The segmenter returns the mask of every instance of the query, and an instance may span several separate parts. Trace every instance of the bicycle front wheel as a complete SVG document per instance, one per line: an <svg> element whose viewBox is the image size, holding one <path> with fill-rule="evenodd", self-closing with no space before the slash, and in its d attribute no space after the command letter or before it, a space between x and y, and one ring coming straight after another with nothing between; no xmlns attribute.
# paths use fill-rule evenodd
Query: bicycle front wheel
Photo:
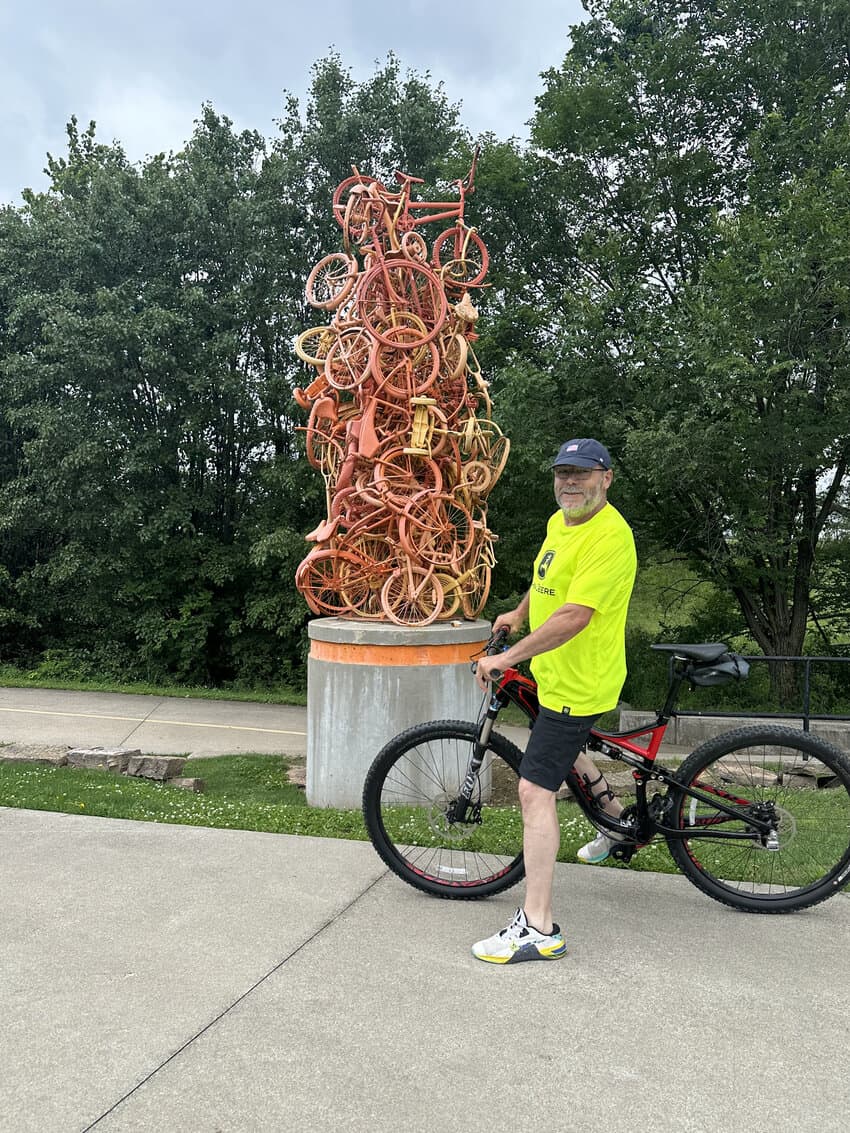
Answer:
<svg viewBox="0 0 850 1133"><path fill-rule="evenodd" d="M523 830L518 795L520 751L514 744L494 732L491 736L466 815L456 822L451 813L474 751L478 730L477 724L458 721L435 721L408 729L394 738L380 751L368 773L363 791L363 812L369 835L378 853L392 871L417 890L451 899L479 899L501 892L518 882L525 874L522 853Z"/></svg>
<svg viewBox="0 0 850 1133"><path fill-rule="evenodd" d="M669 823L678 830L694 832L692 838L667 838L671 855L686 877L706 894L723 903L745 911L764 913L790 912L812 906L840 891L850 877L850 762L840 750L810 734L781 726L754 726L731 731L702 744L683 763L675 775L678 781L736 812L733 817L708 800L692 798L676 787L670 789ZM764 834L751 824L753 818L771 823L772 834Z"/></svg>

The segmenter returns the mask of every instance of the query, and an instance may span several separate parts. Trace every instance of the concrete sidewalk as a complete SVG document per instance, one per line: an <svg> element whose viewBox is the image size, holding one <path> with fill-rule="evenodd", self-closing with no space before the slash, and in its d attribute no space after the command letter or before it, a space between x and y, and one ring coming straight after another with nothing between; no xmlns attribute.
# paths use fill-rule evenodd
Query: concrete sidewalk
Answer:
<svg viewBox="0 0 850 1133"><path fill-rule="evenodd" d="M369 844L0 809L0 1133L80 1133L84 1130L209 1133L285 1133L331 1127L373 1133L432 1133L434 1129L612 1131L722 1133L751 1128L825 1133L848 1129L850 1086L840 1069L850 1040L850 981L845 974L850 928L850 899L845 893L807 913L784 917L746 916L715 904L679 877L565 865L556 867L556 906L567 931L570 955L562 962L498 968L473 960L468 945L506 923L521 897L520 888L485 902L440 901L421 896L387 872ZM0 689L0 739L4 742L139 747L148 753L306 752L306 709L235 702ZM501 729L522 745L525 729Z"/></svg>
<svg viewBox="0 0 850 1133"><path fill-rule="evenodd" d="M802 915L779 917L739 915L707 899L682 878L561 864L555 871L556 906L567 930L570 955L562 962L501 968L473 960L468 945L507 921L521 895L516 890L484 902L439 901L420 895L389 874L368 844L0 809L0 978L0 1129L5 1133L104 1131L243 1133L342 1129L375 1133L427 1133L447 1129L708 1133L757 1129L843 1133L848 1127L850 1084L842 1070L850 1036L850 982L846 974L850 904L844 894Z"/></svg>

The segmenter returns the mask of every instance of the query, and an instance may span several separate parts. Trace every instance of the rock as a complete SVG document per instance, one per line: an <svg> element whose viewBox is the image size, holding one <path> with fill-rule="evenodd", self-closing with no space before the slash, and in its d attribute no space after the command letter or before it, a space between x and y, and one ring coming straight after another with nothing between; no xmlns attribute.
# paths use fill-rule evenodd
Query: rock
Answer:
<svg viewBox="0 0 850 1133"><path fill-rule="evenodd" d="M287 768L286 773L287 780L289 784L302 788L306 788L306 764L302 761L293 763Z"/></svg>
<svg viewBox="0 0 850 1133"><path fill-rule="evenodd" d="M126 766L125 773L130 776L141 777L159 781L169 780L179 776L187 760L187 757L142 755L138 751L133 753Z"/></svg>
<svg viewBox="0 0 850 1133"><path fill-rule="evenodd" d="M630 771L606 774L606 779L612 792L618 797L634 795L635 791L635 779ZM602 784L593 787L595 792L598 792Z"/></svg>
<svg viewBox="0 0 850 1133"><path fill-rule="evenodd" d="M796 775L783 773L782 777L782 785L797 789L802 789L813 790L817 789L818 783L817 779L806 775Z"/></svg>
<svg viewBox="0 0 850 1133"><path fill-rule="evenodd" d="M787 769L786 773L795 776L814 778L818 778L822 777L828 773L826 767L819 760L813 759L803 761L796 757L793 762Z"/></svg>
<svg viewBox="0 0 850 1133"><path fill-rule="evenodd" d="M167 781L169 786L172 786L198 793L203 793L205 790L205 780L198 778L171 778Z"/></svg>
<svg viewBox="0 0 850 1133"><path fill-rule="evenodd" d="M68 764L68 747L51 747L39 745L15 745L11 744L0 748L0 762L28 763L60 767Z"/></svg>
<svg viewBox="0 0 850 1133"><path fill-rule="evenodd" d="M743 765L739 760L732 760L726 761L721 759L713 765L712 772L718 772L725 782L737 784L742 786L753 785L765 786L775 784L778 780L777 773L766 768L756 765Z"/></svg>
<svg viewBox="0 0 850 1133"><path fill-rule="evenodd" d="M805 762L797 761L779 776L779 780L783 785L795 787L799 789L819 789L832 788L840 785L840 779L819 760L813 759Z"/></svg>
<svg viewBox="0 0 850 1133"><path fill-rule="evenodd" d="M829 774L817 778L817 784L819 789L834 789L842 786L842 782L838 775L827 775Z"/></svg>
<svg viewBox="0 0 850 1133"><path fill-rule="evenodd" d="M69 750L67 754L68 765L76 768L87 769L98 769L121 773L125 772L131 759L141 755L140 749L107 748L96 747Z"/></svg>

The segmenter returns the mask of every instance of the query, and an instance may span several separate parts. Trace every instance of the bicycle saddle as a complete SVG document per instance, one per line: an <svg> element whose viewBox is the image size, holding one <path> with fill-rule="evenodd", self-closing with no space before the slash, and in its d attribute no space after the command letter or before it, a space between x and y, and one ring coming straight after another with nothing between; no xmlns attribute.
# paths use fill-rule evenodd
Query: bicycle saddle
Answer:
<svg viewBox="0 0 850 1133"><path fill-rule="evenodd" d="M702 663L712 663L728 651L728 646L723 643L707 643L703 644L654 644L650 646L654 650L670 653L679 658L691 660Z"/></svg>

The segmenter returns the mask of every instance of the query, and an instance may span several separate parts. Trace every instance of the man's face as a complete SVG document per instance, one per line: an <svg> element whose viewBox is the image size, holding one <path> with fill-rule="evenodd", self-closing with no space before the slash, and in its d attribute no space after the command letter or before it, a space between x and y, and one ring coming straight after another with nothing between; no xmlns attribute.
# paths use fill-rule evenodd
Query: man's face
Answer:
<svg viewBox="0 0 850 1133"><path fill-rule="evenodd" d="M579 522L593 515L606 502L607 490L612 478L610 470L580 468L567 465L554 468L554 487L556 502L561 509L567 522Z"/></svg>

